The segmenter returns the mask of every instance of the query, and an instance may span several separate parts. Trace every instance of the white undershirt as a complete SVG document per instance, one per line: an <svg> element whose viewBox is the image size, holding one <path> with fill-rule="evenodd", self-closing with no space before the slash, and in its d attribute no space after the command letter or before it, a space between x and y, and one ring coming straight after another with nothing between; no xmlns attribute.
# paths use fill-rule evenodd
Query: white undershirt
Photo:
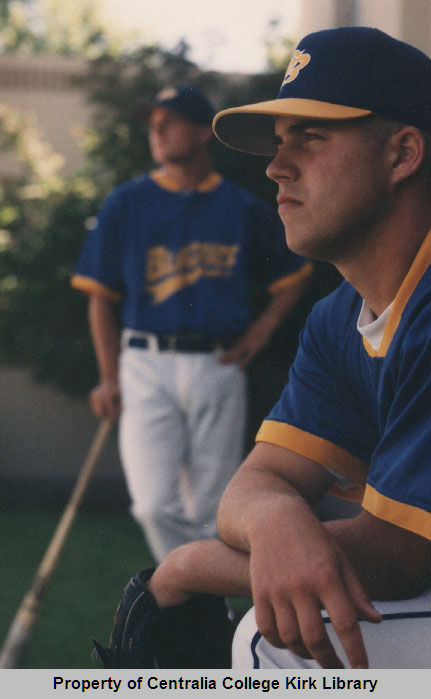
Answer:
<svg viewBox="0 0 431 699"><path fill-rule="evenodd" d="M393 302L386 308L380 316L376 317L364 300L362 306L357 323L357 330L368 342L371 346L373 350L377 351L381 343L384 330L391 310L393 305Z"/></svg>

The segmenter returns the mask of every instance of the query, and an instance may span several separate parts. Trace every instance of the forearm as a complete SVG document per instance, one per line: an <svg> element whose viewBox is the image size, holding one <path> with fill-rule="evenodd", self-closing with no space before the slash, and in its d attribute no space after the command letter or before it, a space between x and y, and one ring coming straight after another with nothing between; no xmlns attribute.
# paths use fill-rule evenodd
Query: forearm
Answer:
<svg viewBox="0 0 431 699"><path fill-rule="evenodd" d="M343 644L352 667L366 667L367 661L357 617L373 622L380 620L380 616L371 605L349 562L331 534L316 517L310 505L316 492L312 473L316 469L321 488L326 480L325 472L315 464L307 464L304 488L297 487L298 473L293 459L289 470L292 482L288 482L277 467L259 472L258 463L246 467L246 472L238 475L237 482L228 487L220 506L219 531L222 538L230 545L250 552L250 581L258 629L269 642L278 647L285 647L304 657L314 657L321 666L334 668L343 666L329 642L319 609L325 607ZM267 454L273 454L276 462L280 455L278 450L264 448L261 463L265 463ZM297 465L302 469L303 462L299 459Z"/></svg>
<svg viewBox="0 0 431 699"><path fill-rule="evenodd" d="M220 536L230 546L259 555L266 548L265 556L270 556L269 548L274 550L272 565L279 567L278 557L283 550L286 561L291 560L300 552L294 549L297 545L312 548L306 552L311 555L314 535L327 539L324 529L337 547L344 553L356 572L367 594L374 599L403 598L416 595L431 585L431 544L423 538L364 512L352 519L320 523L314 515L312 506L330 486L333 477L316 464L278 447L262 444L257 446L228 486L219 506L218 523ZM307 531L315 533L305 542L304 536Z"/></svg>
<svg viewBox="0 0 431 699"><path fill-rule="evenodd" d="M242 339L246 342L250 342L251 346L256 347L255 354L266 346L270 340L272 335L281 324L292 307L296 304L297 298L295 294L281 292L272 297L268 304L257 318L251 324Z"/></svg>
<svg viewBox="0 0 431 699"><path fill-rule="evenodd" d="M308 276L305 276L289 286L274 293L266 308L261 313L251 324L246 331L235 344L222 355L221 362L227 364L235 362L241 368L245 368L258 353L263 350L270 340L272 335L282 322L288 313L299 301L303 293L305 285L308 284Z"/></svg>
<svg viewBox="0 0 431 699"><path fill-rule="evenodd" d="M118 381L118 359L120 348L120 331L112 303L96 295L94 295L89 298L88 313L90 330L97 361L101 382L105 380Z"/></svg>
<svg viewBox="0 0 431 699"><path fill-rule="evenodd" d="M281 324L288 313L299 303L311 281L311 263L306 263L302 269L291 277L286 280L286 285L273 292L270 300L267 306L259 318L257 322L261 320L267 325L268 329L274 330Z"/></svg>
<svg viewBox="0 0 431 699"><path fill-rule="evenodd" d="M306 288L309 283L309 278L307 277L273 294L264 310L254 323L266 328L269 333L272 333L283 321L287 315L298 303L302 297Z"/></svg>
<svg viewBox="0 0 431 699"><path fill-rule="evenodd" d="M182 603L195 594L206 593L228 596L250 596L249 558L247 554L235 550L218 540L204 540L189 543L174 550L163 560L154 573L149 583L149 588L160 607L164 607Z"/></svg>
<svg viewBox="0 0 431 699"><path fill-rule="evenodd" d="M290 507L297 509L299 505L308 513L312 514L311 507L328 489L333 480L331 474L309 460L282 448L260 442L254 449L226 488L220 503L218 513L218 527L221 538L229 545L240 550L249 551L251 546L251 538L256 535L268 533L268 529L279 531L285 519L289 520ZM290 466L290 476L288 481L282 474L286 460ZM305 481L301 475L306 466L309 472L309 476Z"/></svg>
<svg viewBox="0 0 431 699"><path fill-rule="evenodd" d="M120 348L120 331L115 312L111 302L96 295L90 296L88 312L90 329L99 370L99 384L90 392L89 399L91 407L95 415L100 418L108 418L115 421L120 414L121 404L118 371L118 360Z"/></svg>

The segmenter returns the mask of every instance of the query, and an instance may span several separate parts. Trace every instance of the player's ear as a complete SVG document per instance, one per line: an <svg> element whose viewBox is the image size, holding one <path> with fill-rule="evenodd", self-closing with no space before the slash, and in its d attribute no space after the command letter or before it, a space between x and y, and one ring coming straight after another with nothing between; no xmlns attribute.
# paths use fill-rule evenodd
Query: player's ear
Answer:
<svg viewBox="0 0 431 699"><path fill-rule="evenodd" d="M426 148L424 136L418 128L411 126L405 126L399 131L392 135L389 141L388 148L388 155L391 168L392 183L398 184L415 174L419 169L424 161Z"/></svg>

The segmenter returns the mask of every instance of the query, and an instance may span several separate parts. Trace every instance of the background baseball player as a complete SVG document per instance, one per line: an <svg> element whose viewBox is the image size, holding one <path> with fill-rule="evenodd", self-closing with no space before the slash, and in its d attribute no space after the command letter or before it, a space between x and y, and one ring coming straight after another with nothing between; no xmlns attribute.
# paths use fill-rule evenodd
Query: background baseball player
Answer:
<svg viewBox="0 0 431 699"><path fill-rule="evenodd" d="M215 512L223 489L239 465L243 454L246 403L245 366L264 347L276 327L298 301L310 275L310 264L287 250L278 216L267 205L212 170L208 149L214 110L206 96L195 86L178 86L164 89L141 113L148 125L151 153L160 168L117 187L102 205L96 225L86 241L72 281L73 286L89 294L89 320L100 373L100 384L91 392L91 404L96 415L116 418L120 412L120 450L134 516L142 525L155 560L160 560L172 549L187 541L216 536ZM272 300L257 319L253 317L252 286L258 284L272 292Z"/></svg>
<svg viewBox="0 0 431 699"><path fill-rule="evenodd" d="M171 553L147 581L146 588L161 609L178 609L197 592L253 595L255 606L238 625L233 648L234 667L279 668L353 667L394 668L431 668L428 638L431 627L431 513L430 462L431 444L431 59L416 49L373 28L348 27L309 34L297 46L277 100L222 111L213 123L216 134L231 147L274 156L266 172L279 186L278 203L289 246L298 253L332 262L346 279L338 289L315 306L307 322L286 388L258 434L258 444L229 484L219 506L218 521L221 540L191 543ZM362 503L358 516L320 523L313 511L312 505L329 490Z"/></svg>

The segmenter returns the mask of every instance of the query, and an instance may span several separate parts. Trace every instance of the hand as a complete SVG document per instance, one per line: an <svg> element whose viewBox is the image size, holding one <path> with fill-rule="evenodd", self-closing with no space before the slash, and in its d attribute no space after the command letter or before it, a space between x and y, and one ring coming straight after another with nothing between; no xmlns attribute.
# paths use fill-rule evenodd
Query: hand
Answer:
<svg viewBox="0 0 431 699"><path fill-rule="evenodd" d="M263 349L270 339L273 332L280 324L288 312L298 301L303 291L305 279L298 284L291 286L276 293L266 308L262 313L252 324L247 331L236 344L224 353L220 359L221 363L226 364L235 363L241 368L245 368L254 357Z"/></svg>
<svg viewBox="0 0 431 699"><path fill-rule="evenodd" d="M325 608L345 651L352 668L367 668L368 663L357 616L374 623L380 621L381 617L371 604L354 570L335 540L303 502L290 509L288 522L285 517L278 518L276 531L267 528L251 543L250 571L257 625L263 636L276 647L285 647L302 657L315 659L322 668L339 668L343 667L329 639L321 615L321 607Z"/></svg>
<svg viewBox="0 0 431 699"><path fill-rule="evenodd" d="M259 325L254 324L240 339L237 343L224 352L218 360L223 364L227 364L236 363L243 370L257 354L264 348L268 341L270 335Z"/></svg>
<svg viewBox="0 0 431 699"><path fill-rule="evenodd" d="M112 420L117 420L119 416L121 408L121 401L119 385L117 381L105 379L100 382L90 393L89 398L90 405L95 415L100 418L108 418Z"/></svg>
<svg viewBox="0 0 431 699"><path fill-rule="evenodd" d="M193 596L193 592L185 592L183 589L183 577L180 570L176 565L176 559L177 553L181 553L180 549L177 549L172 552L159 564L148 583L148 588L155 599L160 609L181 604L187 601Z"/></svg>

